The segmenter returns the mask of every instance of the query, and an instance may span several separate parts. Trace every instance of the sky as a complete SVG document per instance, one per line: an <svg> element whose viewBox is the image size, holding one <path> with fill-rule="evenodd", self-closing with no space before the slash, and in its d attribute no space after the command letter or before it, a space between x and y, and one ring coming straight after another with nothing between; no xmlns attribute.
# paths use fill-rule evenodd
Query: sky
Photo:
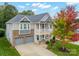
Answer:
<svg viewBox="0 0 79 59"><path fill-rule="evenodd" d="M58 12L61 12L59 11L63 9L67 7L65 6L71 5L75 5L76 9L76 11L79 11L79 3L75 2L71 3L73 2L9 2L7 3L13 5L19 10L17 11L22 12L23 10L27 10L25 11L30 10L31 10L36 14L49 13L51 16L55 16ZM0 5L3 5L4 3L5 2L0 2Z"/></svg>

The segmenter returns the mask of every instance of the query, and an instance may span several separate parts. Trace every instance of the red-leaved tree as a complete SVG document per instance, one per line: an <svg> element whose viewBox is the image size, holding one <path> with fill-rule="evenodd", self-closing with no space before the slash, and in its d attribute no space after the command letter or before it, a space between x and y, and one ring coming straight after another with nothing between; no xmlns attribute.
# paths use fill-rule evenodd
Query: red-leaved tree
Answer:
<svg viewBox="0 0 79 59"><path fill-rule="evenodd" d="M65 46L63 46L69 42L68 40L72 39L70 40L74 41L78 41L79 39L79 35L78 34L74 34L75 32L74 33L75 28L74 30L74 25L77 24L75 21L76 18L78 13L76 12L78 11L76 11L74 6L67 6L66 9L60 11L57 15L56 19L53 23L54 29L53 33L56 37L56 38L60 39L61 43L62 43L62 47L61 47L63 51L65 50Z"/></svg>
<svg viewBox="0 0 79 59"><path fill-rule="evenodd" d="M79 22L78 24L75 20L78 15L78 13L75 9L75 7L70 5L71 6L67 6L66 9L62 10L57 14L57 18L60 18L65 20L67 25L66 28L65 32L68 33L69 31L73 31L73 33L75 29L79 28ZM79 36L78 34L77 36L77 40L76 38L76 34L74 32L74 36L73 34L71 40L75 41L79 40L78 36ZM61 35L61 34L60 33L60 35Z"/></svg>
<svg viewBox="0 0 79 59"><path fill-rule="evenodd" d="M67 6L65 13L66 11L65 16L66 19L65 19L68 25L67 27L68 27L66 31L70 31L68 30L72 31L77 30L75 29L79 28L79 23L78 23L75 21L77 16L78 16L78 12L76 10L75 12L75 7L73 6ZM74 33L72 36L71 40L74 41L78 41L79 39L79 34Z"/></svg>
<svg viewBox="0 0 79 59"><path fill-rule="evenodd" d="M78 13L79 12L75 11L75 7L73 6L67 6L66 11L66 16L65 14L67 23L72 24L73 24L74 21L75 23L76 16L77 18Z"/></svg>

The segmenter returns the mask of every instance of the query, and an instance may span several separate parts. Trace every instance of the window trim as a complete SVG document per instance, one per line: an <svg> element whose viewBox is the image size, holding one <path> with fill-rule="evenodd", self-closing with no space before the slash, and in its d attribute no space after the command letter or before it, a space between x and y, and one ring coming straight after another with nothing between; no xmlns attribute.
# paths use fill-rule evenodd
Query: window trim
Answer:
<svg viewBox="0 0 79 59"><path fill-rule="evenodd" d="M29 23L21 23L19 25L19 29L22 30L28 30L30 29L30 24ZM24 29L25 25L26 24L26 29L25 28Z"/></svg>
<svg viewBox="0 0 79 59"><path fill-rule="evenodd" d="M20 30L30 30L30 23L21 23L19 24L19 34L22 34L20 33ZM26 24L26 29L24 29L24 24ZM29 25L28 25L29 24ZM22 27L21 27L22 26ZM29 26L29 27L28 27Z"/></svg>

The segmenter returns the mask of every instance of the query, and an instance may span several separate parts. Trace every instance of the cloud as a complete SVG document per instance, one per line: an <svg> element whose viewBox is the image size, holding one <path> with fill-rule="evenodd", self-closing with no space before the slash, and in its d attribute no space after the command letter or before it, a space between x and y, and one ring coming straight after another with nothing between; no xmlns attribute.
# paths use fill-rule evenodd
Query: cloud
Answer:
<svg viewBox="0 0 79 59"><path fill-rule="evenodd" d="M59 9L59 8L60 7L56 6L52 9L54 10Z"/></svg>
<svg viewBox="0 0 79 59"><path fill-rule="evenodd" d="M79 2L68 2L65 4L70 5L75 5L79 3Z"/></svg>
<svg viewBox="0 0 79 59"><path fill-rule="evenodd" d="M33 3L32 5L33 7L37 7L41 4L39 3Z"/></svg>
<svg viewBox="0 0 79 59"><path fill-rule="evenodd" d="M20 7L18 8L24 9L26 7L21 5L17 7Z"/></svg>
<svg viewBox="0 0 79 59"><path fill-rule="evenodd" d="M50 8L52 6L50 4L46 4L38 3L34 3L33 2L32 7L36 7L44 9L46 8Z"/></svg>
<svg viewBox="0 0 79 59"><path fill-rule="evenodd" d="M58 14L58 11L61 9L57 6L53 7L52 7L50 11L50 15L52 12L54 16L57 12Z"/></svg>
<svg viewBox="0 0 79 59"><path fill-rule="evenodd" d="M33 9L32 11L37 11L37 9Z"/></svg>
<svg viewBox="0 0 79 59"><path fill-rule="evenodd" d="M46 5L40 4L38 7L45 9L46 8L50 8L52 6L50 5Z"/></svg>

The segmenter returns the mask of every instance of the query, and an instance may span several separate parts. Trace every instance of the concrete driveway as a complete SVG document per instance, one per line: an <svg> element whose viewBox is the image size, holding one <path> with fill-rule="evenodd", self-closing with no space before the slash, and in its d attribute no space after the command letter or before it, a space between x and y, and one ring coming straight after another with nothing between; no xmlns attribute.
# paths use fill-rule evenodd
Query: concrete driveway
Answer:
<svg viewBox="0 0 79 59"><path fill-rule="evenodd" d="M20 54L20 55L25 56L56 56L56 55L48 50L42 45L40 45L32 43L27 43L29 44L18 45L15 47Z"/></svg>

